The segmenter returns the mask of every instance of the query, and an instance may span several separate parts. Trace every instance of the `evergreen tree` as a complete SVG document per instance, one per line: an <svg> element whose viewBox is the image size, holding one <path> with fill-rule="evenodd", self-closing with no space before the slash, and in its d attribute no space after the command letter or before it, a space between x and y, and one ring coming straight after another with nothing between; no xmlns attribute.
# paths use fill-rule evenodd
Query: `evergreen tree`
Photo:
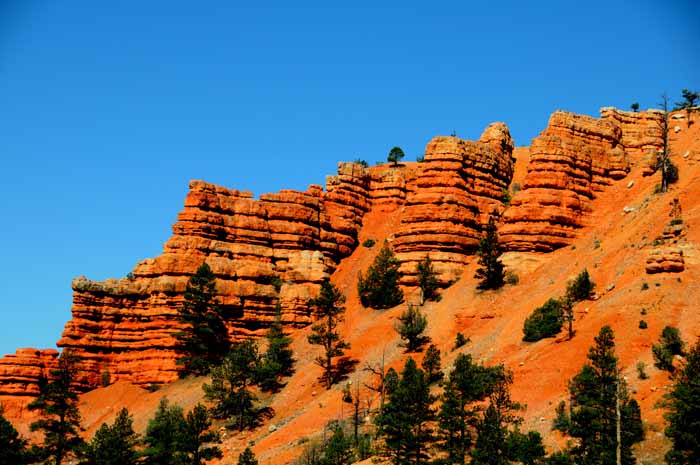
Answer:
<svg viewBox="0 0 700 465"><path fill-rule="evenodd" d="M294 372L294 363L293 352L290 348L292 339L285 334L281 319L281 310L278 302L277 307L277 314L274 322L268 330L266 335L267 341L267 347L266 351L263 355L257 368L257 382L263 391L278 391L283 385L280 381L280 377L291 376Z"/></svg>
<svg viewBox="0 0 700 465"><path fill-rule="evenodd" d="M616 461L618 415L616 406L619 404L621 437L620 444L622 463L628 465L636 463L631 451L632 444L643 440L643 433L639 407L634 399L630 399L623 381L620 377L615 354L614 334L610 326L603 326L595 340L595 345L590 348L588 355L589 363L585 364L580 373L573 378L569 384L570 400L570 420L568 430L569 435L579 440L578 444L572 451L577 463L584 465L615 465Z"/></svg>
<svg viewBox="0 0 700 465"><path fill-rule="evenodd" d="M480 240L477 252L479 258L478 261L479 266L474 277L481 280L477 287L480 289L498 289L504 285L505 273L504 266L500 260L502 252L499 242L495 215L491 215L485 229L485 233Z"/></svg>
<svg viewBox="0 0 700 465"><path fill-rule="evenodd" d="M403 369L397 387L388 395L388 401L377 419L380 434L384 442L383 454L391 459L393 465L419 465L428 463L428 457L427 450L433 439L433 432L430 426L436 415L432 406L435 399L430 393L429 385L424 372L417 367L413 359L409 357Z"/></svg>
<svg viewBox="0 0 700 465"><path fill-rule="evenodd" d="M29 462L29 458L27 448L27 441L21 437L13 426L3 415L2 405L0 403L0 465L25 465Z"/></svg>
<svg viewBox="0 0 700 465"><path fill-rule="evenodd" d="M376 309L384 309L394 307L403 301L403 292L399 286L399 271L400 263L389 246L385 243L372 264L368 269L364 277L361 272L358 279L358 292L361 302L364 307L370 307Z"/></svg>
<svg viewBox="0 0 700 465"><path fill-rule="evenodd" d="M52 465L60 465L67 456L80 451L84 442L79 434L81 420L78 408L78 395L75 390L74 383L77 370L76 365L78 360L68 351L63 351L58 360L58 365L55 370L51 370L49 379L43 378L39 380L39 396L27 407L31 411L41 411L41 418L30 425L31 431L41 431L44 435L44 440L42 445L35 448L36 457L42 460L50 457Z"/></svg>
<svg viewBox="0 0 700 465"><path fill-rule="evenodd" d="M507 429L502 425L496 409L492 403L487 408L482 419L478 422L477 431L477 437L475 447L471 454L472 458L471 465L509 465L510 463L507 457L506 445Z"/></svg>
<svg viewBox="0 0 700 465"><path fill-rule="evenodd" d="M587 269L584 269L576 278L567 285L566 297L568 298L573 302L577 302L585 300L589 298L592 292L595 287L595 283L591 279Z"/></svg>
<svg viewBox="0 0 700 465"><path fill-rule="evenodd" d="M545 450L542 441L542 436L537 432L528 430L527 434L521 433L519 430L509 431L506 441L506 455L512 460L527 465L534 465L539 463L545 456Z"/></svg>
<svg viewBox="0 0 700 465"><path fill-rule="evenodd" d="M242 430L253 425L257 422L255 403L257 399L250 389L251 385L255 382L259 357L256 343L250 338L232 346L231 350L220 366L213 368L211 375L211 384L204 384L203 389L207 400L214 403L211 411L213 418L226 419L233 419L232 426Z"/></svg>
<svg viewBox="0 0 700 465"><path fill-rule="evenodd" d="M318 297L309 302L318 320L312 327L312 333L308 337L308 343L322 346L325 352L316 359L316 363L324 369L324 377L326 388L330 389L335 380L333 358L344 355L344 350L349 348L349 344L340 337L338 326L343 320L345 296L327 279L322 285L320 293Z"/></svg>
<svg viewBox="0 0 700 465"><path fill-rule="evenodd" d="M445 383L438 420L437 447L445 454L440 463L464 465L468 451L473 447L479 418L480 408L476 404L492 394L496 387L498 379L502 377L503 367L486 367L473 363L471 355L467 354L461 354L456 357L453 369Z"/></svg>
<svg viewBox="0 0 700 465"><path fill-rule="evenodd" d="M220 449L216 444L222 443L218 433L209 430L211 426L211 421L208 415L207 410L202 404L197 404L186 416L184 421L182 451L185 465L203 465L204 461L222 457L222 453Z"/></svg>
<svg viewBox="0 0 700 465"><path fill-rule="evenodd" d="M135 448L138 443L138 437L133 428L133 420L127 409L123 408L119 412L114 422L111 426L104 422L97 431L89 444L85 447L84 459L80 465L136 465L139 456Z"/></svg>
<svg viewBox="0 0 700 465"><path fill-rule="evenodd" d="M354 462L355 456L353 452L351 440L345 434L342 427L338 425L333 429L333 433L324 447L323 457L320 462L320 465L349 465Z"/></svg>
<svg viewBox="0 0 700 465"><path fill-rule="evenodd" d="M258 461L255 456L251 448L249 446L240 454L238 461L238 465L258 465Z"/></svg>
<svg viewBox="0 0 700 465"><path fill-rule="evenodd" d="M396 329L403 340L405 340L406 350L409 352L415 352L425 343L427 339L423 334L427 326L427 318L420 311L417 306L409 305L407 309L403 312L399 318L399 323Z"/></svg>
<svg viewBox="0 0 700 465"><path fill-rule="evenodd" d="M668 186L678 180L678 170L671 160L671 152L669 146L669 131L670 125L669 121L668 96L664 93L662 96L662 100L659 105L662 112L662 117L658 122L658 124L663 142L663 146L661 151L657 158L656 168L660 170L661 174L661 183L658 190L662 193L667 192Z"/></svg>
<svg viewBox="0 0 700 465"><path fill-rule="evenodd" d="M180 376L191 374L199 376L207 374L212 367L219 365L228 352L230 346L227 329L223 318L221 309L216 298L216 288L215 275L205 261L190 279L185 290L183 305L179 308L179 320L184 326L183 330L174 334L178 341L177 349L183 355L176 361L183 366Z"/></svg>
<svg viewBox="0 0 700 465"><path fill-rule="evenodd" d="M390 151L387 157L387 161L391 162L394 166L397 166L398 162L402 160L403 159L405 155L403 151L400 147L393 147Z"/></svg>
<svg viewBox="0 0 700 465"><path fill-rule="evenodd" d="M146 447L143 453L145 465L166 465L181 464L185 458L182 452L183 444L186 437L186 427L182 409L177 405L170 406L167 399L163 398L160 403L154 417L149 421L146 434L144 438L144 443Z"/></svg>
<svg viewBox="0 0 700 465"><path fill-rule="evenodd" d="M420 290L421 288L422 303L426 301L432 301L437 300L439 296L438 292L439 284L437 278L437 274L434 269L429 255L426 255L425 259L417 264L416 272Z"/></svg>
<svg viewBox="0 0 700 465"><path fill-rule="evenodd" d="M677 372L671 392L667 395L666 404L668 411L666 417L668 424L665 433L672 443L672 447L666 455L666 460L669 465L691 465L700 463L700 437L698 433L700 429L700 339L691 349L687 356L685 365Z"/></svg>
<svg viewBox="0 0 700 465"><path fill-rule="evenodd" d="M429 383L433 383L443 378L443 374L441 368L441 354L439 349L432 343L427 349L421 365L422 368L425 372Z"/></svg>
<svg viewBox="0 0 700 465"><path fill-rule="evenodd" d="M635 102L631 104L631 108L633 111L634 112L638 112L640 106L638 102Z"/></svg>

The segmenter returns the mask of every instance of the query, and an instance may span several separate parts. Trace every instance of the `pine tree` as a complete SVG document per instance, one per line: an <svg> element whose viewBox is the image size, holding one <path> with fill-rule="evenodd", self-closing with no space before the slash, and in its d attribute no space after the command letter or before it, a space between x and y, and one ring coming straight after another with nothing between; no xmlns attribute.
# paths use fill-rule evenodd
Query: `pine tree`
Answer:
<svg viewBox="0 0 700 465"><path fill-rule="evenodd" d="M480 402L493 395L500 383L502 384L509 379L502 366L487 367L473 363L471 355L467 354L461 354L456 357L453 369L445 383L438 420L437 448L444 454L439 463L452 464L464 464L468 453L474 445L480 418L481 409ZM504 404L503 401L494 402L494 406Z"/></svg>
<svg viewBox="0 0 700 465"><path fill-rule="evenodd" d="M175 405L171 406L166 398L162 398L154 417L149 421L146 434L144 438L144 443L146 447L143 453L145 465L169 465L182 463L185 458L182 452L183 441L185 441L186 433L186 427L182 409Z"/></svg>
<svg viewBox="0 0 700 465"><path fill-rule="evenodd" d="M2 406L0 403L0 465L25 465L29 462L29 458L27 448L27 441L22 438L10 422L4 416Z"/></svg>
<svg viewBox="0 0 700 465"><path fill-rule="evenodd" d="M525 465L532 465L539 464L545 456L545 450L542 441L542 436L537 432L528 430L527 434L521 433L519 430L509 431L506 441L506 455L509 459Z"/></svg>
<svg viewBox="0 0 700 465"><path fill-rule="evenodd" d="M579 440L578 445L571 451L577 462L583 465L616 465L617 436L617 414L616 403L619 401L621 437L620 444L622 463L628 465L635 463L631 450L633 444L643 439L643 432L639 407L634 399L630 399L624 382L620 377L615 352L614 334L610 326L603 326L595 340L595 345L590 348L588 355L589 363L585 364L580 373L573 378L569 384L570 402L570 420L568 430L569 435Z"/></svg>
<svg viewBox="0 0 700 465"><path fill-rule="evenodd" d="M422 368L425 372L429 383L433 383L443 378L443 374L441 368L441 354L439 349L432 343L427 349L421 365Z"/></svg>
<svg viewBox="0 0 700 465"><path fill-rule="evenodd" d="M403 312L399 318L399 323L396 329L402 339L406 341L405 344L407 352L415 352L425 343L427 339L423 334L427 326L427 319L416 306L409 305L407 309Z"/></svg>
<svg viewBox="0 0 700 465"><path fill-rule="evenodd" d="M119 412L114 422L111 426L104 422L97 431L90 443L86 446L84 459L80 465L136 465L139 456L135 448L138 443L138 437L133 429L133 420L126 408L122 408Z"/></svg>
<svg viewBox="0 0 700 465"><path fill-rule="evenodd" d="M354 462L355 456L352 449L352 444L350 440L345 434L341 426L337 426L333 429L333 433L324 447L323 457L320 462L321 465L349 465Z"/></svg>
<svg viewBox="0 0 700 465"><path fill-rule="evenodd" d="M384 309L394 307L403 301L403 292L399 286L399 271L400 263L389 246L385 243L372 264L368 269L364 277L361 272L358 279L358 292L361 302L364 307L370 307L376 309Z"/></svg>
<svg viewBox="0 0 700 465"><path fill-rule="evenodd" d="M81 420L78 408L78 395L75 389L74 383L77 370L77 359L68 351L64 351L58 359L58 365L55 370L51 370L49 379L43 378L39 380L39 396L27 407L31 411L41 411L41 418L30 425L31 431L41 431L44 435L43 445L37 447L35 451L39 459L51 458L52 465L60 465L67 456L80 451L84 442L79 434Z"/></svg>
<svg viewBox="0 0 700 465"><path fill-rule="evenodd" d="M174 334L178 341L177 349L183 355L176 361L183 366L180 376L191 374L199 376L208 374L209 370L220 363L228 352L230 346L227 329L216 296L216 288L215 275L205 261L190 279L186 287L183 304L179 309L179 320L184 326L183 330Z"/></svg>
<svg viewBox="0 0 700 465"><path fill-rule="evenodd" d="M433 440L433 432L430 426L435 417L435 412L432 406L435 399L431 394L425 373L417 367L413 359L409 357L403 369L397 387L388 395L388 401L377 419L379 434L384 440L384 455L390 458L394 465L406 465L410 464L419 465L428 463L428 457L427 450Z"/></svg>
<svg viewBox="0 0 700 465"><path fill-rule="evenodd" d="M498 289L504 285L505 273L504 266L500 260L502 250L499 244L495 214L492 214L485 228L485 233L480 240L477 253L479 258L478 261L479 266L474 277L481 280L477 287L484 290L493 289Z"/></svg>
<svg viewBox="0 0 700 465"><path fill-rule="evenodd" d="M268 330L266 335L267 341L267 349L261 358L257 370L257 382L263 391L278 391L283 385L280 381L280 377L291 376L294 372L294 363L293 352L290 348L292 339L285 334L281 319L281 310L278 302L277 307L277 314L275 320Z"/></svg>
<svg viewBox="0 0 700 465"><path fill-rule="evenodd" d="M238 461L238 465L258 465L258 461L249 445L240 455Z"/></svg>
<svg viewBox="0 0 700 465"><path fill-rule="evenodd" d="M316 363L325 370L323 377L327 389L330 389L335 381L333 358L344 355L344 351L350 347L346 341L342 340L338 331L338 326L343 320L345 296L327 279L322 285L320 293L318 297L310 301L310 305L313 309L318 320L312 327L312 333L308 337L308 343L323 346L324 354L316 358Z"/></svg>
<svg viewBox="0 0 700 465"><path fill-rule="evenodd" d="M676 374L671 392L667 396L666 401L668 426L665 432L666 436L672 441L672 446L666 455L666 460L669 465L691 465L700 463L700 437L698 433L700 429L700 339L687 354L685 365Z"/></svg>
<svg viewBox="0 0 700 465"><path fill-rule="evenodd" d="M184 420L184 430L182 446L182 450L185 464L190 465L203 465L204 461L222 457L222 452L216 444L222 443L218 433L209 430L212 423L208 415L207 410L202 404L197 404L186 416Z"/></svg>
<svg viewBox="0 0 700 465"><path fill-rule="evenodd" d="M258 399L249 389L256 379L259 356L256 343L252 339L247 339L232 346L231 350L220 365L214 368L211 373L211 384L204 384L203 389L207 400L214 403L211 411L213 418L224 419L233 419L231 425L241 430L254 425L257 421L255 403Z"/></svg>
<svg viewBox="0 0 700 465"><path fill-rule="evenodd" d="M678 180L678 170L671 160L671 152L669 146L669 131L670 125L669 120L668 97L665 93L661 95L662 100L659 104L662 113L662 117L658 124L663 142L663 147L657 158L656 168L660 170L661 174L661 182L659 188L661 193L667 192L668 186Z"/></svg>
<svg viewBox="0 0 700 465"><path fill-rule="evenodd" d="M397 166L398 162L402 160L403 159L405 155L403 151L400 147L393 147L390 151L387 157L387 161L391 162L394 166Z"/></svg>
<svg viewBox="0 0 700 465"><path fill-rule="evenodd" d="M426 255L425 259L417 264L416 272L419 286L421 290L422 302L437 300L439 296L438 292L439 284L437 278L437 274L434 269L429 255Z"/></svg>
<svg viewBox="0 0 700 465"><path fill-rule="evenodd" d="M595 287L595 283L591 280L589 272L585 268L579 275L567 285L566 297L568 298L573 302L577 302L585 300L589 298L592 292Z"/></svg>
<svg viewBox="0 0 700 465"><path fill-rule="evenodd" d="M507 430L502 424L494 405L490 404L487 408L482 419L478 422L477 429L477 437L475 447L471 454L472 458L471 465L509 465L510 463L507 457L506 444Z"/></svg>

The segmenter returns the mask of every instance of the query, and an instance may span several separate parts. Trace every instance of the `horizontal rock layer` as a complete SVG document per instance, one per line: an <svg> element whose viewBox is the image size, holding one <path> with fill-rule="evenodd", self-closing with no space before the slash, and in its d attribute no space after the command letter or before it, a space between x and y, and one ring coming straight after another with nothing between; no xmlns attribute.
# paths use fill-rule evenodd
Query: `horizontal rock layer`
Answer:
<svg viewBox="0 0 700 465"><path fill-rule="evenodd" d="M647 274L651 274L667 272L682 272L685 268L685 264L682 249L675 247L668 247L666 248L653 249L649 251L646 261L645 269Z"/></svg>
<svg viewBox="0 0 700 465"><path fill-rule="evenodd" d="M416 285L416 265L429 254L441 281L446 284L460 275L464 264L477 247L482 228L491 213L499 214L503 209L503 191L507 189L513 175L514 161L512 154L514 144L507 127L502 123L493 123L484 132L479 141L468 141L453 137L435 137L427 146L421 172L406 199L406 205L401 214L401 223L395 235L394 246L397 256L401 262L402 284Z"/></svg>
<svg viewBox="0 0 700 465"><path fill-rule="evenodd" d="M376 203L379 208L395 210L405 202L408 170L399 170L385 166L366 168L356 163L340 163L337 175L327 177L325 193L321 186L313 185L305 192L285 190L254 199L251 193L221 187L194 180L162 255L139 262L128 277L97 282L81 277L74 280L72 318L67 324L58 345L69 349L82 360L81 384L95 386L107 375L111 381L124 380L144 386L172 381L178 378L173 333L181 329L177 315L187 281L205 260L216 275L218 298L227 318L232 339L261 335L274 318L276 304L280 302L283 322L288 326L300 327L310 323L307 301L316 294L321 282L331 274L339 262L354 250L364 214Z"/></svg>
<svg viewBox="0 0 700 465"><path fill-rule="evenodd" d="M508 251L551 251L570 244L585 221L587 215L590 211L590 204L596 193L616 180L624 178L632 167L643 163L646 151L655 151L662 141L658 136L660 127L655 123L658 113L654 111L634 113L603 109L601 119L559 111L555 112L550 118L548 127L531 143L528 170L520 191L512 199L510 208L506 210L499 232L503 244Z"/></svg>

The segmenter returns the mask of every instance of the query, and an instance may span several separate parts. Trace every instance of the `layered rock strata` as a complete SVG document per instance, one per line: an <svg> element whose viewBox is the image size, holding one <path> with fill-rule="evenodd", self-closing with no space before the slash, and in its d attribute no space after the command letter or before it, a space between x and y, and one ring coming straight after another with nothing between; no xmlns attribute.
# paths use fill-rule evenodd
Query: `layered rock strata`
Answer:
<svg viewBox="0 0 700 465"><path fill-rule="evenodd" d="M477 247L482 228L494 211L500 213L503 209L503 191L507 189L513 175L514 161L512 154L514 144L507 127L502 123L493 123L484 132L479 141L468 141L453 137L436 137L427 144L422 170L415 181L415 189L409 192L401 217L401 222L393 241L395 251L401 263L402 283L406 285L416 285L416 265L429 254L441 281L444 285L461 274L462 268Z"/></svg>
<svg viewBox="0 0 700 465"><path fill-rule="evenodd" d="M570 244L580 228L584 226L591 202L597 193L616 180L624 178L633 166L641 163L644 151L658 149L660 141L654 134L656 112L633 113L602 109L603 119L559 111L553 114L545 131L532 141L528 171L520 190L513 199L503 218L503 223L499 231L502 243L510 251L537 251L548 252Z"/></svg>
<svg viewBox="0 0 700 465"><path fill-rule="evenodd" d="M28 405L39 392L38 384L40 379L48 377L51 369L57 367L58 351L52 349L42 350L26 348L17 350L15 354L10 354L0 358L0 406L2 406L4 416L11 419L20 418Z"/></svg>
<svg viewBox="0 0 700 465"><path fill-rule="evenodd" d="M653 249L649 251L646 261L646 273L651 274L667 272L682 272L685 268L685 264L682 249L675 247L669 247L665 248Z"/></svg>
<svg viewBox="0 0 700 465"><path fill-rule="evenodd" d="M310 323L307 301L316 294L321 282L330 275L340 260L354 250L364 214L376 203L381 208L396 209L405 200L407 180L401 172L386 166L369 168L353 163L340 163L337 176L328 176L325 193L321 186L313 185L305 192L285 190L255 199L251 193L221 187L194 180L162 255L139 262L127 278L94 282L82 277L73 281L73 317L66 326L58 346L69 349L82 360L81 383L85 386L96 386L107 377L110 381L125 380L144 386L172 381L178 378L173 333L180 329L177 314L188 279L205 260L217 277L218 298L225 313L232 339L261 335L275 316L277 302L281 305L283 323L289 326L300 327Z"/></svg>

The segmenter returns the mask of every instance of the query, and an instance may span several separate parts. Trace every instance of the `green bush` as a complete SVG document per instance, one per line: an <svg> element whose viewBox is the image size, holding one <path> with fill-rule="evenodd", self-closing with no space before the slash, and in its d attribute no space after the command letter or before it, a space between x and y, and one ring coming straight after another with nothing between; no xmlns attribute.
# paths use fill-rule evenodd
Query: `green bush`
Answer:
<svg viewBox="0 0 700 465"><path fill-rule="evenodd" d="M684 356L684 343L677 328L671 326L667 326L663 328L658 344L652 344L652 354L657 368L671 372L674 371L673 361L674 355Z"/></svg>
<svg viewBox="0 0 700 465"><path fill-rule="evenodd" d="M541 307L536 308L533 312L525 321L523 329L524 334L523 341L530 342L534 342L544 338L555 336L561 329L564 319L563 309L560 300L551 298Z"/></svg>
<svg viewBox="0 0 700 465"><path fill-rule="evenodd" d="M368 239L366 239L362 244L363 247L368 248L372 248L376 243L376 241L374 239L370 238Z"/></svg>
<svg viewBox="0 0 700 465"><path fill-rule="evenodd" d="M647 329L648 326L646 321L644 320L640 320L639 323L639 329Z"/></svg>
<svg viewBox="0 0 700 465"><path fill-rule="evenodd" d="M567 287L566 296L574 302L576 302L588 299L594 288L595 284L590 278L588 271L585 268L574 280L569 283Z"/></svg>
<svg viewBox="0 0 700 465"><path fill-rule="evenodd" d="M470 338L466 337L463 333L459 332L458 332L456 336L455 341L454 349L457 349L464 346L465 345L470 341Z"/></svg>

